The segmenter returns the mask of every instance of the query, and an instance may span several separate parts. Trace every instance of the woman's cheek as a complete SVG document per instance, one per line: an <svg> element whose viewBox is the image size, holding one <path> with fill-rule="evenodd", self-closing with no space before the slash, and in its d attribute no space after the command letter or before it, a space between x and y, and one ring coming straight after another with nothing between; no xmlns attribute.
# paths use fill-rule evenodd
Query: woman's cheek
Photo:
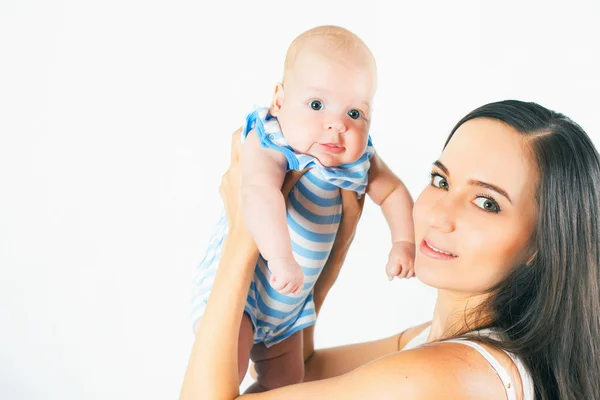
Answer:
<svg viewBox="0 0 600 400"><path fill-rule="evenodd" d="M488 282L488 286L491 287L504 279L508 273L514 266L515 261L522 248L518 245L513 231L508 227L500 225L490 225L488 230L479 230L479 235L471 235L466 243L472 251L473 260L480 269L481 279L482 282Z"/></svg>

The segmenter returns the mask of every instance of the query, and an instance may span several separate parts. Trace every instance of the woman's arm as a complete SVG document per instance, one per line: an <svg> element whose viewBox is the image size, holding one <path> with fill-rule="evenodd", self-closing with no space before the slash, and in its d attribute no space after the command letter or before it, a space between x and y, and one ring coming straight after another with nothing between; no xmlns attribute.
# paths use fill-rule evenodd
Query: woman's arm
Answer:
<svg viewBox="0 0 600 400"><path fill-rule="evenodd" d="M385 356L398 351L404 348L406 344L425 329L431 323L427 323L410 328L401 333L386 338L373 341L316 350L312 356L305 362L305 382L330 378L344 374L381 357Z"/></svg>
<svg viewBox="0 0 600 400"><path fill-rule="evenodd" d="M244 223L241 204L241 163L242 147L240 139L241 129L237 129L232 136L232 140L230 168L223 177L219 190L224 201L225 210L229 226L229 231L223 247L221 258L206 310L200 323L184 379L180 399L233 399L238 395L237 356L237 347L240 322L258 254L258 250ZM303 172L293 171L287 175L281 190L284 194L288 194Z"/></svg>
<svg viewBox="0 0 600 400"><path fill-rule="evenodd" d="M304 382L307 382L331 378L342 375L383 356L393 353L398 351L398 344L401 333L390 337L374 341L347 345L329 348L315 350L313 354L305 363L305 373Z"/></svg>
<svg viewBox="0 0 600 400"><path fill-rule="evenodd" d="M240 195L241 179L240 166L241 146L238 129L232 136L231 169L223 176L220 191L225 203L225 209L229 225L229 231L223 247L221 259L206 309L199 327L185 375L180 397L182 399L232 399L238 397L237 348L239 329L244 306L258 253L257 249L243 221Z"/></svg>
<svg viewBox="0 0 600 400"><path fill-rule="evenodd" d="M328 399L360 400L369 399L400 399L405 400L444 399L448 398L502 400L506 399L506 393L501 382L496 373L483 358L475 350L459 344L450 343L432 345L387 355L343 375L334 378L294 385L259 394L239 396L239 400L276 400L280 399L293 400L309 399L313 400Z"/></svg>

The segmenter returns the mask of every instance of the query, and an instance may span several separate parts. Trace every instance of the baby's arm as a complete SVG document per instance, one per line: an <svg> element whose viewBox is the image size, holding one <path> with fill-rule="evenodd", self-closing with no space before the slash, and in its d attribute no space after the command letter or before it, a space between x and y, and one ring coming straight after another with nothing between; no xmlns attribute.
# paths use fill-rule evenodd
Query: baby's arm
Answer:
<svg viewBox="0 0 600 400"><path fill-rule="evenodd" d="M386 269L389 278L391 279L395 276L404 277L413 277L413 266L415 246L414 241L414 226L412 214L413 199L403 183L389 168L376 152L371 159L371 165L369 171L369 183L367 189L367 193L376 204L380 205L391 231L392 239L392 249Z"/></svg>
<svg viewBox="0 0 600 400"><path fill-rule="evenodd" d="M275 289L283 293L291 293L298 292L303 286L303 275L301 267L295 261L292 254L291 241L287 225L285 201L281 189L286 173L287 162L285 156L276 150L261 147L256 132L252 131L248 134L242 153L242 209L245 222L249 231L254 239L261 254L269 263L271 274L270 282Z"/></svg>

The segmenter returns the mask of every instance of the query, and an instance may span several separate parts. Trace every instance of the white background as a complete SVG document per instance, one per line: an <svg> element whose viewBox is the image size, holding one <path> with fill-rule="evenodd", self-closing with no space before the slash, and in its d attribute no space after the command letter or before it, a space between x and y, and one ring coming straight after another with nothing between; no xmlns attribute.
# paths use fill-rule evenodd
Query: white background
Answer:
<svg viewBox="0 0 600 400"><path fill-rule="evenodd" d="M217 188L228 161L229 134L239 126L251 105L268 103L276 81L280 80L286 47L298 33L320 24L337 24L353 30L371 47L379 66L379 85L371 134L378 151L416 197L427 182L430 163L435 160L452 126L468 111L487 102L510 98L535 101L573 117L600 146L599 96L600 90L600 6L598 1L541 2L417 1L260 1L235 3L228 1L30 1L0 0L0 398L10 399L176 399L192 342L189 299L192 272L200 259L221 206ZM381 212L371 203L367 207L346 265L323 310L316 332L317 347L381 338L430 318L436 292L415 280L387 282L384 269L390 238Z"/></svg>

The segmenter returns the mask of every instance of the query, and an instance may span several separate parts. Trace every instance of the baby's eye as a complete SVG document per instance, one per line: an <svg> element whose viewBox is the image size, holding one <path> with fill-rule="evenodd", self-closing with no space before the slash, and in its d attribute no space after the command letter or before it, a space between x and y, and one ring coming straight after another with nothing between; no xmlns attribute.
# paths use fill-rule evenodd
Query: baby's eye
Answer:
<svg viewBox="0 0 600 400"><path fill-rule="evenodd" d="M432 172L431 177L431 184L432 186L446 190L448 190L449 186L449 185L445 178L438 174Z"/></svg>
<svg viewBox="0 0 600 400"><path fill-rule="evenodd" d="M322 109L323 107L322 102L318 100L312 100L309 104L309 105L313 110L317 110L317 111Z"/></svg>
<svg viewBox="0 0 600 400"><path fill-rule="evenodd" d="M486 196L483 196L479 195L474 201L475 204L479 207L486 211L491 212L497 213L501 211L499 205L492 199Z"/></svg>
<svg viewBox="0 0 600 400"><path fill-rule="evenodd" d="M361 116L361 112L355 109L351 109L353 110L349 110L347 114L348 114L349 117L355 120L360 118Z"/></svg>

